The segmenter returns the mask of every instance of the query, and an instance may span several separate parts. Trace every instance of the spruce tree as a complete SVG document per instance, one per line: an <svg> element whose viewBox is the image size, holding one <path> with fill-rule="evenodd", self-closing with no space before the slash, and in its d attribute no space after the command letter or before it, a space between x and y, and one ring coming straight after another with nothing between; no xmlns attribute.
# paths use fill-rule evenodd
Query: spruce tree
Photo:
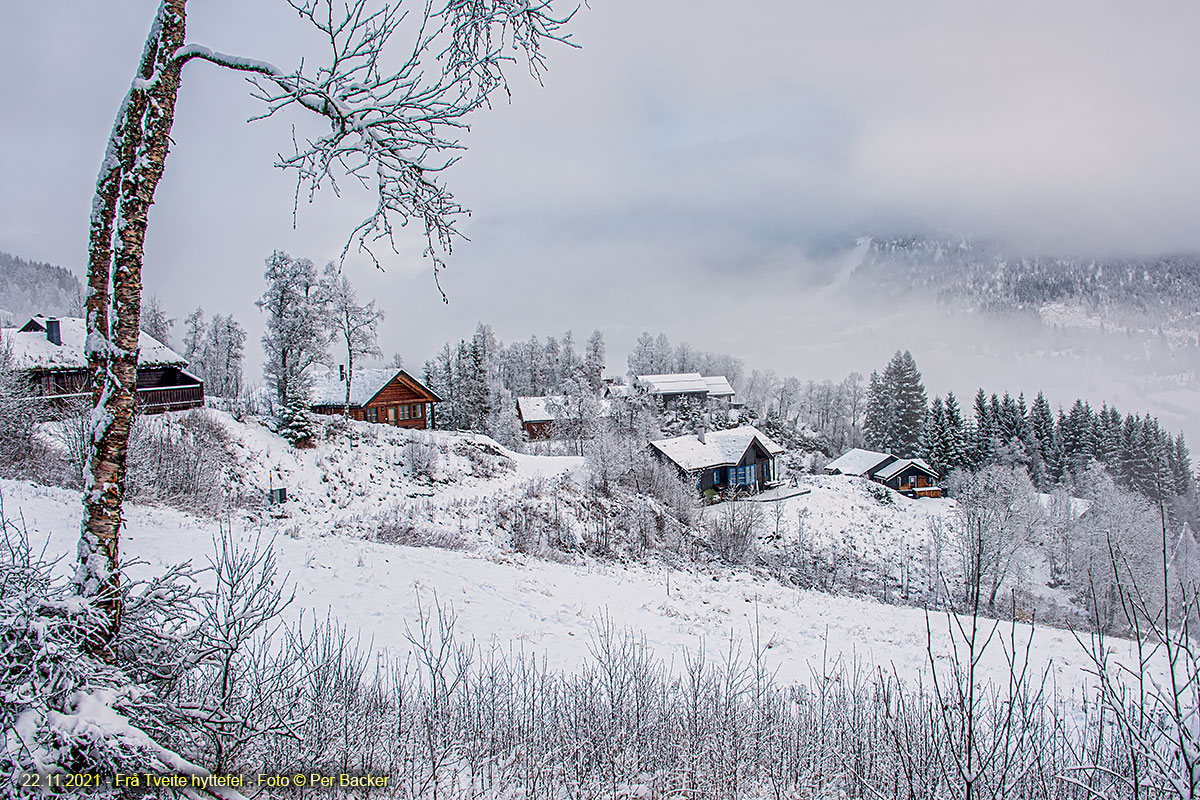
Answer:
<svg viewBox="0 0 1200 800"><path fill-rule="evenodd" d="M984 391L981 387L977 392L973 404L975 420L974 435L971 457L972 465L978 469L991 462L992 454L992 442L994 431L993 417Z"/></svg>
<svg viewBox="0 0 1200 800"><path fill-rule="evenodd" d="M877 371L873 371L869 379L864 420L864 440L867 448L883 452L889 448L888 442L893 411L888 394L885 390L882 378Z"/></svg>
<svg viewBox="0 0 1200 800"><path fill-rule="evenodd" d="M1181 496L1189 495L1191 488L1191 469L1190 455L1182 432L1175 437L1172 450L1173 455L1172 464L1172 470L1175 487L1175 494Z"/></svg>
<svg viewBox="0 0 1200 800"><path fill-rule="evenodd" d="M948 440L943 402L941 397L935 397L931 404L926 426L923 450L925 457L934 470L940 473L946 472L946 465L948 458Z"/></svg>
<svg viewBox="0 0 1200 800"><path fill-rule="evenodd" d="M946 436L946 466L948 470L969 466L968 439L968 434L959 404L953 392L949 392L946 396L944 414L944 421Z"/></svg>
<svg viewBox="0 0 1200 800"><path fill-rule="evenodd" d="M910 351L897 351L885 370L882 381L884 391L890 396L894 409L893 420L888 438L888 451L898 457L907 458L916 456L921 451L921 438L927 412L927 401L921 375Z"/></svg>

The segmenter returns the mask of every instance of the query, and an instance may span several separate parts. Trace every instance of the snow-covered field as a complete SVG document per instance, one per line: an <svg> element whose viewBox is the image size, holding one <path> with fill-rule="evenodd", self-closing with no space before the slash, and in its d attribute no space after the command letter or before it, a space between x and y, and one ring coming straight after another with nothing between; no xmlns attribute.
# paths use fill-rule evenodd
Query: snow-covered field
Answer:
<svg viewBox="0 0 1200 800"><path fill-rule="evenodd" d="M770 663L784 682L805 682L824 663L894 670L903 678L916 679L927 670L926 617L924 611L784 586L774 580L727 568L675 570L640 563L624 564L578 556L566 563L528 557L496 544L500 540L482 508L495 506L533 480L578 480L583 466L579 458L523 456L505 452L483 437L448 433L426 434L357 425L355 447L323 443L313 450L295 451L264 428L227 421L252 484L288 486L287 516L247 512L219 522L167 508L128 505L122 556L143 561L132 573L146 575L186 559L203 565L223 524L237 540L272 539L281 569L289 574L297 595L288 616L332 614L379 648L403 655L408 649L405 624L436 599L457 612L459 631L480 643L544 654L552 666L571 671L587 658L592 633L603 617L640 633L660 658L679 663L682 649L704 646L710 654L725 653L731 645L748 650L756 623ZM879 503L866 487L816 477L810 493L784 501L789 519L805 518L803 542L853 541L857 552L885 561L927 536L931 519L946 511L948 501ZM34 543L69 567L78 533L79 493L12 481L0 483L5 515L24 519ZM407 505L420 504L429 521L467 533L472 546L462 550L400 546L372 540L367 533L381 515ZM1032 656L1039 670L1048 668L1061 692L1077 691L1087 680L1088 657L1069 632L1041 627L1033 638ZM407 441L435 444L442 456L435 479L419 479L398 467L408 459ZM945 614L931 614L933 650L943 660L950 648ZM986 672L995 679L1007 671L1003 649L996 643L985 658ZM1029 626L1016 625L1018 644L1029 637Z"/></svg>

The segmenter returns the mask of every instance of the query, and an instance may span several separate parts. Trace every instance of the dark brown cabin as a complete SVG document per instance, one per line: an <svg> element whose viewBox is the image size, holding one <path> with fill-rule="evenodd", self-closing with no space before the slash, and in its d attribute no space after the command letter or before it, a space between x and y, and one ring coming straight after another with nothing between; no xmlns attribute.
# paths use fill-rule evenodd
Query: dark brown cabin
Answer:
<svg viewBox="0 0 1200 800"><path fill-rule="evenodd" d="M942 489L935 484L939 474L921 459L903 459L889 465L875 472L871 478L911 498L926 497L942 497Z"/></svg>
<svg viewBox="0 0 1200 800"><path fill-rule="evenodd" d="M440 397L403 370L393 369L363 369L354 371L350 378L351 396L348 410L350 417L357 420L415 429L433 429L435 422L434 404L441 401ZM313 412L330 415L342 414L345 407L346 373L343 367L337 373L320 373L311 377Z"/></svg>
<svg viewBox="0 0 1200 800"><path fill-rule="evenodd" d="M6 329L3 334L12 349L16 368L26 374L36 395L47 400L47 407L75 400L90 400L89 380L84 345L86 337L84 320L80 318L47 318L38 314L19 329ZM186 371L187 362L167 346L142 331L139 338L139 358L136 401L140 413L155 413L204 407L204 381Z"/></svg>

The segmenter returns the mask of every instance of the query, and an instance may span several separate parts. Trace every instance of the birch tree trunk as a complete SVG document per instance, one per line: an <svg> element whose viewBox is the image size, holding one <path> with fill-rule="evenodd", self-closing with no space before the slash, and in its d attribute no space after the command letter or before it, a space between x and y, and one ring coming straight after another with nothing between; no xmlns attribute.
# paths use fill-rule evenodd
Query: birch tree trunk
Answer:
<svg viewBox="0 0 1200 800"><path fill-rule="evenodd" d="M142 258L148 211L165 164L180 77L180 64L174 54L184 43L186 0L163 0L148 38L139 70L118 115L98 180L90 231L86 346L94 407L90 423L92 448L84 476L84 512L75 581L81 595L91 600L106 619L88 646L94 654L111 661L114 657L121 618L119 574L119 541L126 474L126 449L136 398Z"/></svg>

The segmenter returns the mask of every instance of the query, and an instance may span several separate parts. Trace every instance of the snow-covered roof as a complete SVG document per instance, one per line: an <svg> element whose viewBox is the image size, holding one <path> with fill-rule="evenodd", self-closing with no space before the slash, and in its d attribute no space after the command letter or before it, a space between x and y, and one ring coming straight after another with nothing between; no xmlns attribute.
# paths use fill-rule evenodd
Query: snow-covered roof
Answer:
<svg viewBox="0 0 1200 800"><path fill-rule="evenodd" d="M761 447L771 455L777 455L784 452L783 448L753 426L742 426L734 429L707 432L703 443L695 434L650 442L652 446L681 468L688 471L735 465L740 461L754 440L758 440Z"/></svg>
<svg viewBox="0 0 1200 800"><path fill-rule="evenodd" d="M346 383L339 379L339 373L325 368L316 368L307 372L310 388L310 403L314 406L341 406L345 403ZM351 378L351 389L350 406L360 407L365 405L401 372L395 368L379 368L377 369L355 369Z"/></svg>
<svg viewBox="0 0 1200 800"><path fill-rule="evenodd" d="M708 386L703 377L698 373L675 373L673 374L654 374L637 376L637 380L640 385L646 388L649 393L655 395L670 394L697 393L704 394L708 392Z"/></svg>
<svg viewBox="0 0 1200 800"><path fill-rule="evenodd" d="M839 473L849 475L864 475L872 469L893 456L888 454L871 451L855 447L825 466L825 470L830 473Z"/></svg>
<svg viewBox="0 0 1200 800"><path fill-rule="evenodd" d="M569 408L568 399L562 395L553 396L522 396L517 398L518 411L522 422L529 423L551 422L558 419L567 418L565 413ZM611 403L606 399L600 399L597 416L603 416L609 414L611 409Z"/></svg>
<svg viewBox="0 0 1200 800"><path fill-rule="evenodd" d="M911 459L900 459L895 462L888 465L876 473L874 477L880 480L885 481L889 480L910 467L914 466L924 471L936 479L939 475L929 464L922 459L918 458Z"/></svg>
<svg viewBox="0 0 1200 800"><path fill-rule="evenodd" d="M705 382L710 397L731 397L735 394L734 390L725 376L706 376L701 379Z"/></svg>
<svg viewBox="0 0 1200 800"><path fill-rule="evenodd" d="M2 332L5 340L11 343L16 369L73 370L87 367L87 358L84 348L86 333L85 319L76 317L46 317L39 315L31 319L20 328L4 328ZM186 360L166 345L143 331L139 336L139 366L186 366ZM61 344L56 345L47 338L46 321L58 319Z"/></svg>
<svg viewBox="0 0 1200 800"><path fill-rule="evenodd" d="M606 397L611 397L626 398L630 396L630 389L631 387L625 384L617 384L606 384L604 389Z"/></svg>

